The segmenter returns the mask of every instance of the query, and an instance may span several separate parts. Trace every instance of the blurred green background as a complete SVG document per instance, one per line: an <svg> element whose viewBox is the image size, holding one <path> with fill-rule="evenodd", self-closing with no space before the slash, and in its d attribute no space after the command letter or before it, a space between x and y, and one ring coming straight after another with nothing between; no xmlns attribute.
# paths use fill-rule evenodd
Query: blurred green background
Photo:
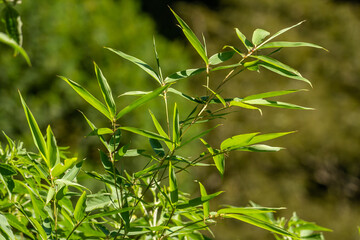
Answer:
<svg viewBox="0 0 360 240"><path fill-rule="evenodd" d="M85 156L89 159L87 167L91 169L91 160L97 158L96 153L89 150L98 147L96 139L82 137L90 132L77 108L99 125L105 123L56 75L62 75L78 82L98 96L92 61L96 61L106 76L116 95L132 90L149 90L156 86L154 81L133 65L102 48L106 46L122 50L155 66L152 41L155 35L164 75L200 64L200 59L185 40L175 22L167 6L171 6L192 28L198 35L204 32L210 55L220 51L225 44L241 47L233 28L238 28L249 37L255 28L264 28L272 33L303 20L308 20L299 27L285 34L280 40L302 41L316 43L328 49L329 53L314 49L290 49L279 53L279 59L298 70L313 83L314 89L284 98L286 101L316 108L316 111L300 111L276 109L263 109L263 117L255 111L243 110L227 118L228 124L218 129L207 139L216 146L221 140L234 134L259 131L264 133L297 130L297 133L278 140L273 144L288 148L278 153L249 153L231 154L228 159L224 179L220 178L215 168L197 172L196 178L205 184L209 192L221 190L227 191L212 206L222 203L245 206L250 200L265 206L286 206L287 210L281 212L282 216L290 217L294 210L302 218L335 230L324 235L329 240L354 240L359 238L356 227L360 225L360 166L359 162L360 130L360 86L359 82L360 70L360 8L357 1L304 0L300 1L282 0L234 0L188 1L82 0L50 1L40 0L36 1L25 1L17 7L23 21L24 47L30 56L33 66L29 68L21 57L14 58L12 49L0 44L0 129L5 131L11 138L24 140L28 149L32 149L31 139L17 93L17 88L21 91L43 130L51 123L60 145L70 145L73 152L78 151L81 158ZM261 73L251 72L242 74L224 91L224 95L237 96L282 89L309 88L306 84L286 79L262 69ZM225 220L220 222L213 228L217 239L272 239L269 233L244 224ZM125 120L148 128L148 116L136 113ZM199 94L189 80L181 82L185 92ZM124 105L130 99L123 97Z"/></svg>

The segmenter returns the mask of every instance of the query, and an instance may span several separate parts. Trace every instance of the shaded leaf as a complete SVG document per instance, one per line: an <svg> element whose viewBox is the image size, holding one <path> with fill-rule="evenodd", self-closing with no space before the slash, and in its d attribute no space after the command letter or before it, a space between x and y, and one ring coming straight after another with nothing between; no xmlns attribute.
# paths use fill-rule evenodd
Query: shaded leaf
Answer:
<svg viewBox="0 0 360 240"><path fill-rule="evenodd" d="M199 68L195 69L189 69L176 72L167 77L166 76L165 82L168 83L174 82L179 80L183 79L196 75L205 71L207 69L205 68Z"/></svg>
<svg viewBox="0 0 360 240"><path fill-rule="evenodd" d="M155 153L158 157L164 157L165 155L164 149L163 148L161 144L158 140L150 138L149 141L151 146Z"/></svg>
<svg viewBox="0 0 360 240"><path fill-rule="evenodd" d="M3 33L0 32L0 42L4 43L10 46L20 53L24 58L29 66L31 66L31 62L30 59L27 54L25 50L14 40L7 35Z"/></svg>
<svg viewBox="0 0 360 240"><path fill-rule="evenodd" d="M147 130L140 129L132 127L120 127L120 129L127 131L132 132L136 134L141 135L146 137L155 139L166 142L172 142L171 140L167 138Z"/></svg>
<svg viewBox="0 0 360 240"><path fill-rule="evenodd" d="M8 222L6 217L4 215L0 214L0 228L1 232L2 232L7 235L4 236L6 237L10 240L15 239L15 237L11 229L11 227Z"/></svg>
<svg viewBox="0 0 360 240"><path fill-rule="evenodd" d="M235 51L225 51L227 52L222 52L214 54L214 55L209 58L209 64L212 65L217 65L222 63L232 58L235 53Z"/></svg>
<svg viewBox="0 0 360 240"><path fill-rule="evenodd" d="M173 126L172 131L173 129L173 133L172 135L173 139L172 139L175 144L175 146L178 146L180 142L180 137L181 133L179 115L179 113L176 102L174 106L173 121Z"/></svg>

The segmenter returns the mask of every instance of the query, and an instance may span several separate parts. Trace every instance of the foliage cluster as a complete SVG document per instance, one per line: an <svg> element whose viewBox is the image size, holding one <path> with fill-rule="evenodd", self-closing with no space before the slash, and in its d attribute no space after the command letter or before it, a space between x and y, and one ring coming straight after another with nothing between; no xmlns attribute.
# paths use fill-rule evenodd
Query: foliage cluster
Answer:
<svg viewBox="0 0 360 240"><path fill-rule="evenodd" d="M222 178L224 176L226 155L234 151L259 152L277 152L282 148L265 145L264 142L293 133L287 132L261 134L258 132L241 134L228 137L221 142L219 147L213 148L202 138L218 126L197 133L192 130L198 125L213 120L218 120L238 109L261 111L261 106L269 107L306 110L310 108L284 102L267 99L298 92L304 89L273 91L241 97L230 98L222 96L223 87L245 70L256 71L263 68L285 77L312 84L296 70L272 57L282 48L305 47L323 48L318 45L302 42L272 41L279 36L302 23L297 24L279 31L272 35L263 29L255 29L251 41L237 28L236 34L245 50L241 50L235 46L225 45L226 50L208 57L205 37L201 42L189 27L174 11L173 13L184 34L203 61L204 67L188 69L163 77L154 39L153 43L157 66L156 70L142 60L115 49L107 48L112 52L136 65L146 72L159 86L153 91L130 91L121 95L141 95L136 100L121 108L115 102L111 88L98 65L94 63L95 74L104 102L100 101L81 85L65 77L60 77L109 122L109 126L98 128L86 115L82 114L91 129L89 136L96 136L103 145L99 153L104 172L98 171L86 171L81 167L84 161L70 155L65 148L59 147L50 125L43 136L37 122L21 94L20 98L35 146L39 153L27 152L21 144L13 141L5 134L8 143L5 148L0 148L1 162L0 169L1 191L0 230L2 234L1 239L140 239L208 239L212 233L210 226L222 218L232 218L262 228L274 234L275 239L324 239L321 232L330 230L298 218L295 213L288 221L284 219L275 219L273 213L282 208L267 208L252 203L247 207L224 206L215 211L210 211L209 201L222 193L222 191L208 194L203 184L199 183L200 196L195 198L182 191L178 183L179 175L195 167L215 166ZM166 121L162 123L157 115L148 111L156 132L139 127L125 125L123 119L150 101L156 101L160 96L163 100L163 111ZM196 76L204 76L204 96L191 96L174 88L181 80ZM103 189L95 193L77 181L78 174L82 172L104 185ZM193 150L191 156L183 156L182 149L185 145L192 144L198 140L203 143L205 151L197 152ZM141 136L148 139L151 149L140 146L128 139L124 139L125 133ZM129 172L125 165L124 158L130 158L134 161L145 162L140 171ZM183 106L169 101L171 95L185 99L190 102ZM225 71L226 75L220 82L212 80L213 72ZM209 234L205 234L203 230L208 230Z"/></svg>

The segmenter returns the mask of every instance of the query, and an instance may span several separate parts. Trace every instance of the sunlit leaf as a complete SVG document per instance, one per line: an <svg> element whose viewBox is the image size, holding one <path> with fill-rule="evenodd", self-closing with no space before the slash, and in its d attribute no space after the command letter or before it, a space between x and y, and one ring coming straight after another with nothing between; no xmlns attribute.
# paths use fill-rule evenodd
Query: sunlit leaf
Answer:
<svg viewBox="0 0 360 240"><path fill-rule="evenodd" d="M182 204L177 205L177 209L187 209L185 208L195 207L208 201L216 197L222 193L224 192L222 191L220 191L209 195L196 198L190 200Z"/></svg>
<svg viewBox="0 0 360 240"><path fill-rule="evenodd" d="M252 43L256 46L257 46L264 41L265 38L271 34L267 31L262 29L256 29L253 33L252 39Z"/></svg>
<svg viewBox="0 0 360 240"><path fill-rule="evenodd" d="M47 129L47 155L46 155L50 165L50 168L54 167L57 163L58 165L60 161L60 156L59 149L57 145L55 137L49 125Z"/></svg>
<svg viewBox="0 0 360 240"><path fill-rule="evenodd" d="M15 239L15 237L11 229L11 227L8 222L5 216L1 214L0 215L0 228L1 232L5 234L5 237L10 240L11 239Z"/></svg>
<svg viewBox="0 0 360 240"><path fill-rule="evenodd" d="M149 110L149 112L152 118L154 124L159 134L163 137L169 139L169 137L163 129L159 122L158 121L153 113ZM165 142L165 143L170 150L173 150L174 146L170 143L169 142Z"/></svg>
<svg viewBox="0 0 360 240"><path fill-rule="evenodd" d="M251 214L255 214L272 212L276 212L278 210L282 210L286 208L275 208L257 207L231 207L229 208L224 208L217 211L218 214L230 214L228 213L237 214L245 214L243 215Z"/></svg>
<svg viewBox="0 0 360 240"><path fill-rule="evenodd" d="M310 43L304 42L292 42L280 41L278 42L271 42L267 43L257 49L277 48L281 48L298 47L310 47L322 49L327 51L328 50L318 45Z"/></svg>
<svg viewBox="0 0 360 240"><path fill-rule="evenodd" d="M287 71L296 75L301 76L301 75L298 71L275 59L268 56L260 55L251 55L252 58L255 58L267 63L271 65L281 69Z"/></svg>
<svg viewBox="0 0 360 240"><path fill-rule="evenodd" d="M136 134L144 136L149 138L153 138L161 141L172 142L171 140L167 138L147 130L140 129L132 127L120 127L120 129L127 131L132 132Z"/></svg>
<svg viewBox="0 0 360 240"><path fill-rule="evenodd" d="M208 60L206 51L204 47L200 42L196 36L187 24L170 8L170 9L174 15L180 25L181 28L184 34L188 40L198 53L207 65L208 63L209 65L209 60Z"/></svg>
<svg viewBox="0 0 360 240"><path fill-rule="evenodd" d="M176 72L167 77L166 76L165 82L168 83L173 82L190 77L196 75L205 71L207 69L203 68L198 68L196 69L189 69Z"/></svg>
<svg viewBox="0 0 360 240"><path fill-rule="evenodd" d="M179 112L177 106L177 105L175 102L173 117L173 133L172 135L173 139L172 139L176 146L178 146L180 142L180 134L181 136L180 127Z"/></svg>
<svg viewBox="0 0 360 240"><path fill-rule="evenodd" d="M214 55L209 58L209 64L212 65L217 65L222 63L232 58L235 53L235 51L225 51L227 52L222 52L214 54Z"/></svg>
<svg viewBox="0 0 360 240"><path fill-rule="evenodd" d="M242 134L234 136L223 141L220 146L221 150L230 150L238 148L249 145L250 141L257 135L260 133L249 133L247 134Z"/></svg>
<svg viewBox="0 0 360 240"><path fill-rule="evenodd" d="M124 52L110 48L106 48L108 47L105 48L115 53L121 57L133 63L138 66L142 69L152 77L160 84L161 84L161 80L160 77L157 72L146 63L143 61L137 58L130 55L124 53Z"/></svg>
<svg viewBox="0 0 360 240"><path fill-rule="evenodd" d="M170 160L169 163L169 189L171 202L174 203L178 202L178 188L176 176L174 168L173 169L172 164Z"/></svg>
<svg viewBox="0 0 360 240"><path fill-rule="evenodd" d="M10 46L20 53L24 58L29 66L31 66L31 62L29 57L24 49L14 40L7 35L3 33L0 32L0 42L4 43Z"/></svg>
<svg viewBox="0 0 360 240"><path fill-rule="evenodd" d="M220 172L221 176L223 176L225 169L225 157L223 153L219 154L217 149L213 149L206 141L200 138L200 139L206 147L211 155L213 156L213 158L215 165L219 172Z"/></svg>
<svg viewBox="0 0 360 240"><path fill-rule="evenodd" d="M253 47L254 49L254 45L247 39L243 33L242 34L238 28L235 28L236 33L238 37L244 45L249 52Z"/></svg>
<svg viewBox="0 0 360 240"><path fill-rule="evenodd" d="M204 219L208 218L209 214L209 202L205 202L204 201L203 206ZM207 196L207 193L205 188L201 182L199 182L201 197L203 197Z"/></svg>
<svg viewBox="0 0 360 240"><path fill-rule="evenodd" d="M54 177L56 177L60 175L65 172L65 171L69 169L76 163L78 159L76 157L74 158L65 159L63 164L61 163L58 164L54 166L52 170L51 170L53 178Z"/></svg>
<svg viewBox="0 0 360 240"><path fill-rule="evenodd" d="M243 101L256 99L267 98L272 97L285 95L298 92L301 91L308 91L305 89L299 89L297 90L288 90L278 91L274 91L263 93L251 95L244 98L241 100Z"/></svg>
<svg viewBox="0 0 360 240"><path fill-rule="evenodd" d="M78 222L79 222L85 217L86 201L87 196L85 191L83 191L82 195L81 195L76 204L74 211L74 219Z"/></svg>
<svg viewBox="0 0 360 240"><path fill-rule="evenodd" d="M26 234L28 236L32 239L35 239L34 235L30 232L28 228L23 223L19 221L15 215L10 214L6 214L5 216L10 226L11 226L16 229L22 233Z"/></svg>
<svg viewBox="0 0 360 240"><path fill-rule="evenodd" d="M284 102L267 100L268 99L255 99L251 100L243 101L245 103L253 105L259 105L264 106L281 108L292 109L312 110L314 110L313 108L305 107L297 105Z"/></svg>

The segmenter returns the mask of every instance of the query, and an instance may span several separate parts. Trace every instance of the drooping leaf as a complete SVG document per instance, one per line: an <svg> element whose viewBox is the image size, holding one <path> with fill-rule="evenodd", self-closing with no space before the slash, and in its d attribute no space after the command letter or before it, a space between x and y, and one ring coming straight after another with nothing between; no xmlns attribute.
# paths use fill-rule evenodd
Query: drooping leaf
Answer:
<svg viewBox="0 0 360 240"><path fill-rule="evenodd" d="M206 141L200 138L200 139L206 147L211 155L213 156L213 158L215 165L219 172L220 172L221 176L223 176L225 169L225 158L224 154L220 154L217 149L213 149Z"/></svg>
<svg viewBox="0 0 360 240"><path fill-rule="evenodd" d="M310 47L322 49L328 51L328 50L318 45L310 43L304 42L294 42L281 41L277 42L270 42L265 44L258 48L259 49L276 48L283 48L300 47Z"/></svg>
<svg viewBox="0 0 360 240"><path fill-rule="evenodd" d="M265 99L255 99L251 100L244 101L244 103L245 103L253 105L259 105L264 106L281 108L292 109L310 110L314 110L313 108L305 107L297 105L284 102L267 100Z"/></svg>
<svg viewBox="0 0 360 240"><path fill-rule="evenodd" d="M262 62L257 65L263 67L273 72L286 77L289 78L306 82L307 83L311 86L312 86L311 82L307 79L301 76L285 70L281 68L274 66L276 65L269 64L265 62Z"/></svg>
<svg viewBox="0 0 360 240"><path fill-rule="evenodd" d="M173 88L169 88L168 91L168 92L173 93L186 99L192 102L199 103L203 103L203 101L201 100L190 96L177 90Z"/></svg>
<svg viewBox="0 0 360 240"><path fill-rule="evenodd" d="M271 223L249 216L233 214L227 214L223 217L236 219L250 224L264 229L274 233L289 237L292 239L301 239L296 236L292 234L284 229L277 226Z"/></svg>
<svg viewBox="0 0 360 240"><path fill-rule="evenodd" d="M149 110L149 112L152 118L154 124L159 134L163 137L169 139L169 137L163 129L159 122L158 121L153 113ZM173 150L173 146L174 147L171 143L167 142L165 142L165 143L170 150Z"/></svg>
<svg viewBox="0 0 360 240"><path fill-rule="evenodd" d="M205 63L207 66L209 63L209 59L208 61L206 50L199 40L187 24L170 8L170 9L174 15L180 25L181 28L184 34L188 40L198 53Z"/></svg>
<svg viewBox="0 0 360 240"><path fill-rule="evenodd" d="M225 51L227 52L222 52L214 54L214 55L209 58L209 64L212 65L217 65L222 63L232 58L235 53L235 51Z"/></svg>
<svg viewBox="0 0 360 240"><path fill-rule="evenodd" d="M20 98L23 106L29 127L31 131L32 135L35 145L36 146L43 157L45 160L47 155L46 152L46 144L42 134L36 121L33 115L28 107L25 102L20 92L19 90L19 92ZM48 161L45 162L50 166Z"/></svg>
<svg viewBox="0 0 360 240"><path fill-rule="evenodd" d="M22 24L20 16L16 9L11 6L10 4L6 4L6 5L2 12L3 18L3 22L4 22L7 34L13 39L15 40L18 45L22 46L22 29L21 31Z"/></svg>
<svg viewBox="0 0 360 240"><path fill-rule="evenodd" d="M250 50L254 48L254 45L247 39L243 33L242 34L238 28L235 28L236 33L238 37L244 45L248 51L252 51Z"/></svg>
<svg viewBox="0 0 360 240"><path fill-rule="evenodd" d="M81 195L76 204L74 211L74 219L77 221L75 222L79 222L85 217L86 201L87 196L85 191L83 191L82 195Z"/></svg>
<svg viewBox="0 0 360 240"><path fill-rule="evenodd" d="M132 127L120 127L120 129L127 131L132 132L136 134L141 135L146 137L155 139L166 142L172 142L171 140L167 138L147 130L140 129Z"/></svg>
<svg viewBox="0 0 360 240"><path fill-rule="evenodd" d="M109 111L106 106L102 103L91 94L84 88L82 86L75 82L62 76L58 76L70 85L81 97L91 105L108 118L108 119L113 120Z"/></svg>
<svg viewBox="0 0 360 240"><path fill-rule="evenodd" d="M205 68L198 68L196 69L189 69L176 72L172 74L167 77L166 76L165 82L168 83L174 82L179 80L183 79L196 75L205 71L207 69Z"/></svg>
<svg viewBox="0 0 360 240"><path fill-rule="evenodd" d="M98 82L99 85L106 104L110 113L111 117L114 117L116 114L116 107L112 94L110 86L109 87L108 83L101 70L95 62L94 63L95 71Z"/></svg>
<svg viewBox="0 0 360 240"><path fill-rule="evenodd" d="M137 58L130 55L124 53L124 52L110 48L107 47L105 48L115 53L121 57L133 63L138 66L142 69L152 77L160 84L161 84L161 80L160 77L157 72L146 63L143 61Z"/></svg>
<svg viewBox="0 0 360 240"><path fill-rule="evenodd" d="M275 59L268 56L260 55L251 55L252 58L255 58L267 63L271 65L276 67L294 74L298 76L302 76L301 75L298 71L283 63Z"/></svg>
<svg viewBox="0 0 360 240"><path fill-rule="evenodd" d="M204 219L207 219L209 216L209 203L208 201L203 203L203 207ZM203 197L207 196L207 193L205 188L201 182L199 182L201 197Z"/></svg>
<svg viewBox="0 0 360 240"><path fill-rule="evenodd" d="M251 145L267 141L281 137L295 132L297 131L292 131L288 132L272 133L257 135L252 138L248 144Z"/></svg>
<svg viewBox="0 0 360 240"><path fill-rule="evenodd" d="M132 96L145 95L149 93L151 93L151 91L130 91L126 92L118 96L118 97L127 96Z"/></svg>
<svg viewBox="0 0 360 240"><path fill-rule="evenodd" d="M260 108L247 104L240 100L241 101L237 101L235 98L234 100L230 102L230 106L235 106L247 109L256 110L258 110L262 116L262 112Z"/></svg>
<svg viewBox="0 0 360 240"><path fill-rule="evenodd" d="M133 102L129 105L124 108L117 114L116 118L117 120L124 116L126 114L130 112L147 102L151 100L159 95L165 90L170 87L171 84L167 84L167 85L162 86L147 94L139 98Z"/></svg>
<svg viewBox="0 0 360 240"><path fill-rule="evenodd" d="M24 58L29 66L31 66L31 62L29 57L26 52L15 40L11 38L7 35L3 33L0 32L0 42L1 42L10 46L21 54Z"/></svg>
<svg viewBox="0 0 360 240"><path fill-rule="evenodd" d="M262 29L256 29L253 33L252 39L252 43L256 46L257 46L264 41L265 38L271 34L267 31Z"/></svg>
<svg viewBox="0 0 360 240"><path fill-rule="evenodd" d="M171 161L169 161L169 189L171 202L174 203L178 202L178 188L176 176L175 171L172 165Z"/></svg>

